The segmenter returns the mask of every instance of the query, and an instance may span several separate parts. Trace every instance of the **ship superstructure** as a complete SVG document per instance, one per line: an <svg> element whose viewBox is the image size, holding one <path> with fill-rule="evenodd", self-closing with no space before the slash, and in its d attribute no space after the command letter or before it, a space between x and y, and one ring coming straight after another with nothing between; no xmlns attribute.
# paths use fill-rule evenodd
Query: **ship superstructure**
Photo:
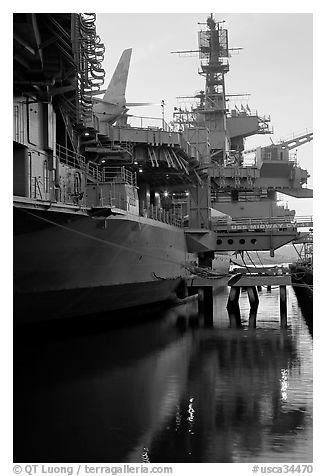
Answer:
<svg viewBox="0 0 326 476"><path fill-rule="evenodd" d="M104 82L104 72L101 65L105 48L96 33L94 14L14 14L14 21L14 225L14 310L21 320L49 319L141 305L170 299L188 272L187 263L197 258L188 252L182 221L167 204L161 204L159 193L151 190L146 179L151 176L151 184L191 183L196 176L193 170L197 159L197 151L179 134L161 130L121 128L112 126L113 119L104 122L93 104L99 103L94 98ZM156 173L140 160L149 154ZM117 110L117 118L124 113Z"/></svg>
<svg viewBox="0 0 326 476"><path fill-rule="evenodd" d="M196 265L211 268L214 256L219 260L221 273L227 273L229 261L227 252L249 250L275 250L297 236L297 227L292 215L281 219L262 214L256 221L234 219L237 215L221 208L221 195L231 197L229 202L233 207L242 194L255 194L262 203L263 189L272 194L276 188L261 152L261 166L244 167L242 163L243 139L249 134L265 131L269 121L255 115L247 115L240 122L226 110L224 76L228 69L228 33L210 16L207 21L208 31L200 33L200 50L203 57L202 73L206 78L206 87L197 109L192 111L193 120L181 125L180 116L171 127L162 119L158 127L131 127L128 123L128 105L124 96L131 50L125 50L103 98L98 98L105 80L102 64L105 48L96 32L94 14L20 14L14 14L14 300L16 314L23 320L51 319L137 306L170 299L184 284ZM280 188L300 189L305 180L304 170L292 168L287 160L287 173L294 173L295 184L285 176L283 167L272 173L282 177Z"/></svg>
<svg viewBox="0 0 326 476"><path fill-rule="evenodd" d="M193 228L203 227L204 211L214 209L227 215L230 220L224 224L211 213L212 227L216 233L213 239L218 246L218 251L235 249L239 251L248 250L267 249L262 233L268 230L293 232L296 225L295 212L277 204L277 191L295 197L312 197L312 190L305 188L309 176L308 172L298 166L296 159L289 151L312 140L312 133L308 131L267 147L262 147L249 151L245 151L245 139L255 134L269 134L273 132L270 122L270 116L262 115L246 106L228 108L229 100L233 95L226 94L225 77L229 70L229 59L232 51L242 49L229 47L228 31L223 27L224 21L217 22L211 13L205 24L206 28L198 33L198 50L174 51L180 55L198 54L201 61L201 68L199 72L205 79L205 89L196 93L193 97L198 103L190 108L175 108L174 118L175 126L184 133L190 142L209 144L208 156L201 168L205 185L200 195L196 189L191 196L190 210L195 210L190 223ZM257 236L243 235L236 240L232 232L238 233L246 231L254 231ZM272 256L279 243L276 244L275 237L271 237L269 248ZM191 236L203 242L203 234L199 234L194 231ZM198 210L202 210L200 223L199 218Z"/></svg>
<svg viewBox="0 0 326 476"><path fill-rule="evenodd" d="M260 114L241 103L241 108L229 105L235 94L227 95L225 84L225 77L230 68L229 59L234 50L242 49L229 47L228 30L224 28L224 21L216 21L212 14L207 18L206 29L198 33L198 50L176 51L179 55L198 54L201 61L201 68L199 72L205 79L205 89L192 96L198 103L189 109L176 108L174 115L175 123L190 136L193 130L199 128L208 129L210 148L210 164L207 170L210 178L211 196L211 206L234 218L255 217L281 217L287 215L294 215L276 204L278 192L295 197L312 198L312 190L305 188L309 175L307 171L299 167L293 150L312 140L313 134L307 131L269 146L249 150L245 150L245 139L253 135L273 133L270 116Z"/></svg>

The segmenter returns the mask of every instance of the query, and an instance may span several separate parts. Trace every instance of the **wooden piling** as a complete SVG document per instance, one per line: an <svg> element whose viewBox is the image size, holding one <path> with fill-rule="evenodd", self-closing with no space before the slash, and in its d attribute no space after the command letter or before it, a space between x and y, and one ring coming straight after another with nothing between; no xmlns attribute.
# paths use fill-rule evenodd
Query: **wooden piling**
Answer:
<svg viewBox="0 0 326 476"><path fill-rule="evenodd" d="M256 287L254 286L247 288L247 292L251 308L252 307L258 308L259 303L259 299Z"/></svg>
<svg viewBox="0 0 326 476"><path fill-rule="evenodd" d="M248 327L251 328L256 328L257 312L257 308L250 308L249 319L249 323Z"/></svg>
<svg viewBox="0 0 326 476"><path fill-rule="evenodd" d="M204 288L204 298L205 308L204 321L204 325L207 327L213 327L213 288L212 286L208 286Z"/></svg>
<svg viewBox="0 0 326 476"><path fill-rule="evenodd" d="M238 302L237 305L233 306L233 307L228 309L228 311L230 326L232 328L240 328L242 327L241 318L240 308Z"/></svg>
<svg viewBox="0 0 326 476"><path fill-rule="evenodd" d="M235 303L239 303L238 302L240 291L240 289L241 288L232 286L230 289L230 291L227 306L227 310L230 306L231 308Z"/></svg>
<svg viewBox="0 0 326 476"><path fill-rule="evenodd" d="M281 327L286 328L287 324L287 313L286 290L286 286L291 284L291 276L285 272L275 274L275 270L272 269L268 272L252 274L248 273L238 273L231 277L227 284L231 288L227 305L231 326L241 326L241 322L239 304L239 298L240 290L246 289L250 303L249 327L256 327L256 320L259 301L257 289L261 289L262 285L267 287L267 292L270 293L273 286L280 286L280 323Z"/></svg>
<svg viewBox="0 0 326 476"><path fill-rule="evenodd" d="M199 318L205 317L204 316L205 307L204 302L204 289L202 288L198 288L198 310Z"/></svg>
<svg viewBox="0 0 326 476"><path fill-rule="evenodd" d="M258 310L259 300L257 290L255 286L247 287L247 291L250 304L249 325L250 328L255 328L256 326L257 308Z"/></svg>
<svg viewBox="0 0 326 476"><path fill-rule="evenodd" d="M286 286L283 286L283 285L279 287L280 289L280 324L282 328L286 328L287 326L287 295Z"/></svg>
<svg viewBox="0 0 326 476"><path fill-rule="evenodd" d="M199 318L203 318L204 326L209 327L213 326L213 286L206 286L198 288L198 310Z"/></svg>
<svg viewBox="0 0 326 476"><path fill-rule="evenodd" d="M242 327L240 309L238 300L239 300L240 291L240 287L235 287L231 286L227 305L228 315L229 313L230 326L231 328L235 327L237 328Z"/></svg>

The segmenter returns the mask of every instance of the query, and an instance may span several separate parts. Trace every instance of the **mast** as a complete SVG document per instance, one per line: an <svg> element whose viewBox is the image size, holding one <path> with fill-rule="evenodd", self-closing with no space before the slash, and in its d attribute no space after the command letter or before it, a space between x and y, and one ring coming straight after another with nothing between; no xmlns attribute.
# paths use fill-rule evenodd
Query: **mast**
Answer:
<svg viewBox="0 0 326 476"><path fill-rule="evenodd" d="M210 139L211 157L222 163L224 162L228 143L226 124L226 103L225 80L225 75L229 70L229 62L228 31L222 27L223 21L219 22L215 21L212 13L207 19L207 29L198 32L199 56L201 60L201 71L198 73L205 77L205 94L203 107L199 107L197 110L203 118L203 122L210 132Z"/></svg>

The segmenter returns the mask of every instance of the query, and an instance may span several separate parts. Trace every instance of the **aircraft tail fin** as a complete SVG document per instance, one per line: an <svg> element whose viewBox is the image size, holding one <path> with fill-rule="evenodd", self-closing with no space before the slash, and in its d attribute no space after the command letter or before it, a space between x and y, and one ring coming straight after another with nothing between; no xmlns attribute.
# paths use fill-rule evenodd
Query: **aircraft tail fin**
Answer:
<svg viewBox="0 0 326 476"><path fill-rule="evenodd" d="M119 61L113 75L106 91L103 98L103 101L114 104L121 103L125 103L125 94L130 62L132 50L131 48L123 51Z"/></svg>

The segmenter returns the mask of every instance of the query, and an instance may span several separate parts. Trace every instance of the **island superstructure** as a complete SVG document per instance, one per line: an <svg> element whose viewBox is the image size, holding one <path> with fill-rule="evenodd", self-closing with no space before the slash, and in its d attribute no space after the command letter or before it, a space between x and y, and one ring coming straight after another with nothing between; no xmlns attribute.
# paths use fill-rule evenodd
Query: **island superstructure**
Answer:
<svg viewBox="0 0 326 476"><path fill-rule="evenodd" d="M290 144L257 149L255 166L246 166L243 161L244 140L248 135L269 132L269 118L227 110L224 77L229 68L228 34L212 16L208 17L205 30L199 34L199 48L205 85L198 107L189 112L179 110L169 127L162 118L160 127L132 127L128 122L125 92L132 49L125 50L103 98L99 98L105 75L102 65L105 48L96 32L96 14L18 13L14 17L14 308L19 320L39 320L81 315L166 301L183 289L185 280L198 267L211 268L213 261L222 275L226 276L229 262L228 252L250 250L275 250L299 235L294 215L275 206L275 193L279 191L297 196L312 193L303 187L309 174L296 165L289 157ZM239 202L246 212L239 213ZM254 197L260 207L252 206Z"/></svg>

